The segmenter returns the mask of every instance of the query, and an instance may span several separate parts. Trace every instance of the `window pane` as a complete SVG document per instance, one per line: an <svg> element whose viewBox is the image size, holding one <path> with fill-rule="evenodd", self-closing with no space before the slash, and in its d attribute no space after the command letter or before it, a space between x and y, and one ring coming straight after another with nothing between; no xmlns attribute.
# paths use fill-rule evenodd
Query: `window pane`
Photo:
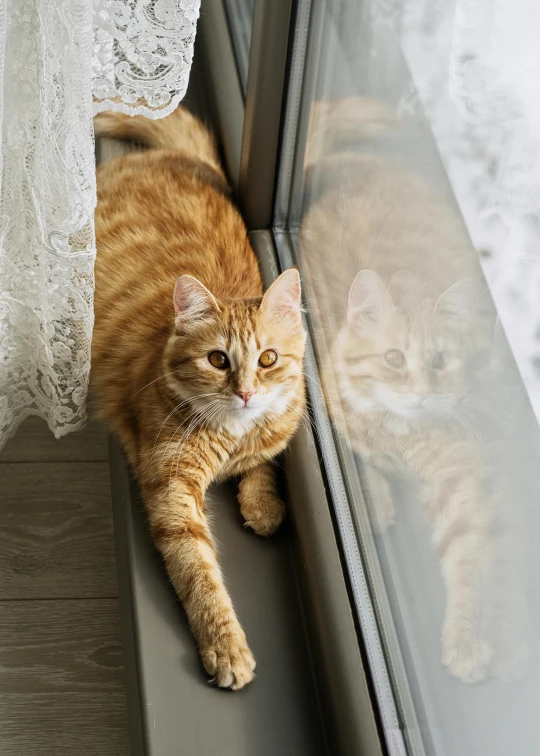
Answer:
<svg viewBox="0 0 540 756"><path fill-rule="evenodd" d="M304 56L303 76L293 69L277 202L276 233L281 245L290 244L301 272L322 387L339 455L387 664L409 752L453 756L531 756L540 750L538 635L540 592L539 428L540 404L540 216L540 151L538 93L540 6L528 0L477 2L402 0L394 3L341 1L313 3L306 50L301 49L303 34L297 34L295 63ZM386 731L392 754L392 732Z"/></svg>
<svg viewBox="0 0 540 756"><path fill-rule="evenodd" d="M232 38L237 65L242 89L245 97L246 90L252 23L254 7L254 0L225 0L225 7Z"/></svg>

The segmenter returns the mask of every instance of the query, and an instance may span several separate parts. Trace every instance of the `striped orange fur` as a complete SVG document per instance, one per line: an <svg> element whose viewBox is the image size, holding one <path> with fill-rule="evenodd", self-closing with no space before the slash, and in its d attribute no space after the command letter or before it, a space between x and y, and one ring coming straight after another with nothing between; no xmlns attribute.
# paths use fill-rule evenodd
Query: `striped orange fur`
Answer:
<svg viewBox="0 0 540 756"><path fill-rule="evenodd" d="M285 271L263 297L259 269L243 221L233 204L211 135L193 116L181 107L165 120L153 121L107 113L96 117L96 135L143 142L151 149L114 160L98 168L97 245L95 315L92 376L100 414L121 439L142 490L153 538L163 557L172 582L184 606L205 667L219 686L240 689L252 680L255 663L223 582L205 512L205 491L212 482L240 473L239 504L247 525L260 535L270 535L280 524L285 510L277 491L272 459L284 449L301 418L305 400L302 368L305 337L300 315L300 285L297 270ZM266 368L257 360L268 349L277 354L276 362ZM215 367L211 360L224 362L224 367ZM226 357L210 358L215 351Z"/></svg>

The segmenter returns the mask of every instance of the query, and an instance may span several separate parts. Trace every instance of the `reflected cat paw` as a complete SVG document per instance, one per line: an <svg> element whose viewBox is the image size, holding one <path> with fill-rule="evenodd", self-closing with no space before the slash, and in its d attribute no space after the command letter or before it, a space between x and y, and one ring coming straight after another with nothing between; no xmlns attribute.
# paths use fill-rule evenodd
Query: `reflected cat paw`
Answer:
<svg viewBox="0 0 540 756"><path fill-rule="evenodd" d="M447 668L450 674L464 682L469 683L478 682L485 678L490 664L493 658L493 652L489 644L479 638L458 639L446 640L443 635L443 647L442 662Z"/></svg>

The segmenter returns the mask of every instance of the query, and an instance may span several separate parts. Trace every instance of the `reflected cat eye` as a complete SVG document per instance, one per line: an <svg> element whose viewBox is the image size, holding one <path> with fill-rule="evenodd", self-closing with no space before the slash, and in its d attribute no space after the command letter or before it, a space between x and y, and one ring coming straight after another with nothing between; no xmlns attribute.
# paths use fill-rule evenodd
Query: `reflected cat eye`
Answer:
<svg viewBox="0 0 540 756"><path fill-rule="evenodd" d="M403 353L399 350L395 349L390 349L385 354L385 359L388 364L393 367L398 368L402 367L405 363L405 357Z"/></svg>
<svg viewBox="0 0 540 756"><path fill-rule="evenodd" d="M434 356L432 362L432 368L435 370L443 370L446 366L446 361L443 352L437 352Z"/></svg>
<svg viewBox="0 0 540 756"><path fill-rule="evenodd" d="M274 350L265 350L260 356L258 362L261 367L266 368L270 367L276 363L278 355Z"/></svg>
<svg viewBox="0 0 540 756"><path fill-rule="evenodd" d="M227 369L230 364L228 357L225 353L221 351L216 350L208 353L208 359L212 366L218 369L223 370Z"/></svg>

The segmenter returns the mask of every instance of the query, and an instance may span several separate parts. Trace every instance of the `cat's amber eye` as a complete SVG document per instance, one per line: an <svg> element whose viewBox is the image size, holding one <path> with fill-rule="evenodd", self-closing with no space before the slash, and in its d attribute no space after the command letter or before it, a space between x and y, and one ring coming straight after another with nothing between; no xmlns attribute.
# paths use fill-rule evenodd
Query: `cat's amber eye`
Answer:
<svg viewBox="0 0 540 756"><path fill-rule="evenodd" d="M276 363L278 355L274 350L265 350L260 356L258 361L260 366L264 368L267 368L272 366Z"/></svg>
<svg viewBox="0 0 540 756"><path fill-rule="evenodd" d="M438 371L443 370L446 366L446 362L444 354L441 352L437 352L434 356L432 362L432 369Z"/></svg>
<svg viewBox="0 0 540 756"><path fill-rule="evenodd" d="M216 350L208 353L208 359L212 366L218 369L223 370L227 369L230 365L228 357L225 353L221 351Z"/></svg>
<svg viewBox="0 0 540 756"><path fill-rule="evenodd" d="M385 354L385 359L387 363L391 366L395 368L401 368L405 363L405 357L403 353L399 350L395 349L390 349Z"/></svg>

